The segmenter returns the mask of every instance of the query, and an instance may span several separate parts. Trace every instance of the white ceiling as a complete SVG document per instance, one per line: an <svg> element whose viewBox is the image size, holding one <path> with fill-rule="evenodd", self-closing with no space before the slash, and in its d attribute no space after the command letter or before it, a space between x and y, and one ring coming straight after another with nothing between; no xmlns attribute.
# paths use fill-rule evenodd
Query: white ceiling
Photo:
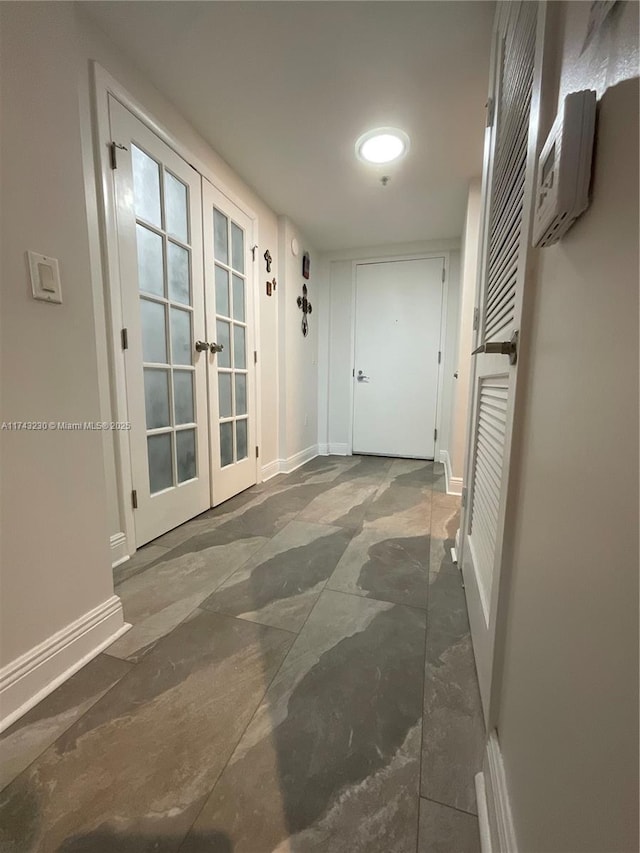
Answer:
<svg viewBox="0 0 640 853"><path fill-rule="evenodd" d="M239 2L83 2L84 9L223 157L272 208L291 217L320 251L453 237L462 234L468 179L480 174L493 2ZM411 136L410 154L394 168L367 167L354 156L356 137L376 126L398 126ZM386 172L392 178L385 188L379 179Z"/></svg>

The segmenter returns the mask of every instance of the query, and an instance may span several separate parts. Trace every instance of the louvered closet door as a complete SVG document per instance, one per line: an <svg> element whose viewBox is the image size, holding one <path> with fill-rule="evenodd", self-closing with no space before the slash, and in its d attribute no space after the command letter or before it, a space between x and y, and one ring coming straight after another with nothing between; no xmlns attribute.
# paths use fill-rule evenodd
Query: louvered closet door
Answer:
<svg viewBox="0 0 640 853"><path fill-rule="evenodd" d="M530 133L534 67L538 3L501 3L497 11L485 150L481 266L478 306L480 320L476 345L510 341L520 327L529 227L529 203L533 163L531 151L535 141ZM475 654L485 715L489 715L494 647L505 513L507 501L510 448L517 369L507 355L482 352L474 356L475 377L473 386L472 419L465 477L466 492L461 527L461 557Z"/></svg>

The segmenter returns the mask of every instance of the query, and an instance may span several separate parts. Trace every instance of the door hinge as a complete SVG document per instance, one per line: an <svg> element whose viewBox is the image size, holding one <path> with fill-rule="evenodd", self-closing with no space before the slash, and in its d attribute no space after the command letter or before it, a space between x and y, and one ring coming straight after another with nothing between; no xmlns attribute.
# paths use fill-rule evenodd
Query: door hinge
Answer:
<svg viewBox="0 0 640 853"><path fill-rule="evenodd" d="M442 272L442 281L444 284L445 280L445 269L443 265Z"/></svg>
<svg viewBox="0 0 640 853"><path fill-rule="evenodd" d="M133 489L131 495L132 505L133 509L137 509L138 507L137 490Z"/></svg>
<svg viewBox="0 0 640 853"><path fill-rule="evenodd" d="M110 150L110 165L112 170L117 169L117 149L124 150L129 150L123 145L115 142L111 142L109 146Z"/></svg>
<svg viewBox="0 0 640 853"><path fill-rule="evenodd" d="M494 123L495 103L494 98L489 98L486 104L487 115L486 118L486 127L492 127Z"/></svg>
<svg viewBox="0 0 640 853"><path fill-rule="evenodd" d="M256 449L256 458L260 457L259 456L259 446L256 446L255 451Z"/></svg>
<svg viewBox="0 0 640 853"><path fill-rule="evenodd" d="M258 356L257 351L254 351L254 364L257 364L258 358Z"/></svg>
<svg viewBox="0 0 640 853"><path fill-rule="evenodd" d="M441 351L439 351L438 354L438 364L442 363L441 362Z"/></svg>
<svg viewBox="0 0 640 853"><path fill-rule="evenodd" d="M438 432L437 428L435 429L434 430L434 441L437 441L438 436Z"/></svg>
<svg viewBox="0 0 640 853"><path fill-rule="evenodd" d="M479 309L477 306L475 309L474 307L473 326L473 331L478 330L479 326Z"/></svg>
<svg viewBox="0 0 640 853"><path fill-rule="evenodd" d="M461 495L461 505L463 508L466 507L467 501L467 487L463 487Z"/></svg>
<svg viewBox="0 0 640 853"><path fill-rule="evenodd" d="M124 350L128 349L129 344L128 343L128 332L127 328L123 328L121 331L121 337L122 349Z"/></svg>

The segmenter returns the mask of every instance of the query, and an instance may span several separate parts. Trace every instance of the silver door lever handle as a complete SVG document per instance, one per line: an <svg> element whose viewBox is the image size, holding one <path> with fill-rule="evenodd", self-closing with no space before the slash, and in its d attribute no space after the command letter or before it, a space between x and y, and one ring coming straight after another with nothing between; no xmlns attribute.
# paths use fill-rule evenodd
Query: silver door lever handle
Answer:
<svg viewBox="0 0 640 853"><path fill-rule="evenodd" d="M494 342L488 342L482 344L472 352L472 356L480 353L493 354L503 354L508 356L510 364L515 365L517 361L518 341L519 333L515 331L510 341Z"/></svg>
<svg viewBox="0 0 640 853"><path fill-rule="evenodd" d="M203 352L208 350L210 345L206 342L202 341L196 341L195 346L196 351L199 352Z"/></svg>
<svg viewBox="0 0 640 853"><path fill-rule="evenodd" d="M369 381L370 377L364 374L362 370L358 370L357 380L360 381Z"/></svg>
<svg viewBox="0 0 640 853"><path fill-rule="evenodd" d="M209 345L210 351L213 354L220 352L225 348L222 344L212 343Z"/></svg>

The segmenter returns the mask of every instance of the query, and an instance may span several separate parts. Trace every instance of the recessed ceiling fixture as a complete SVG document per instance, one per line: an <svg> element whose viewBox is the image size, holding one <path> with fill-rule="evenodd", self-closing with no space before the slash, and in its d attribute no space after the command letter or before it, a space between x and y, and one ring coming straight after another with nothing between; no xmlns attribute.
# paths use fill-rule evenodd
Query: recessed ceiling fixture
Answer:
<svg viewBox="0 0 640 853"><path fill-rule="evenodd" d="M388 164L402 158L407 152L409 148L409 138L406 133L399 129L387 127L372 130L360 136L356 143L355 149L358 157L365 162L376 165Z"/></svg>

